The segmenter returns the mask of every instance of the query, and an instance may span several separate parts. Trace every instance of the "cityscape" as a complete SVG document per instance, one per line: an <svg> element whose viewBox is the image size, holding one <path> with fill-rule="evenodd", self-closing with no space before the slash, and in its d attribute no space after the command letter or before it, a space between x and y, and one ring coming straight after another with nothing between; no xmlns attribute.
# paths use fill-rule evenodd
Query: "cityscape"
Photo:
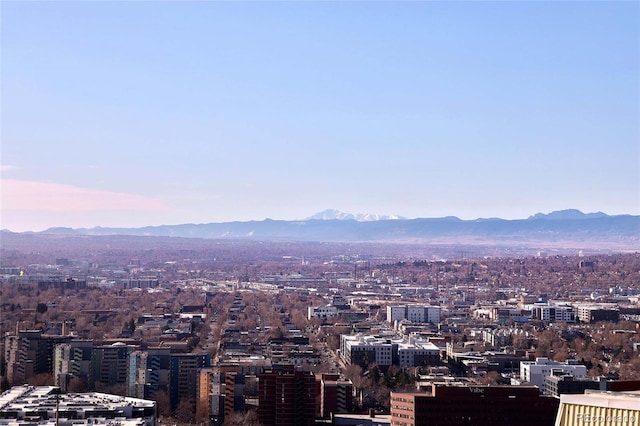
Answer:
<svg viewBox="0 0 640 426"><path fill-rule="evenodd" d="M317 424L423 425L494 424L582 424L575 419L620 416L633 425L640 412L636 391L640 390L640 254L633 252L567 250L518 256L501 253L482 256L483 247L418 244L271 241L127 236L94 236L47 233L4 233L2 252L2 389L0 423L9 425L66 422L118 422L131 425L198 424L308 425Z"/></svg>
<svg viewBox="0 0 640 426"><path fill-rule="evenodd" d="M640 414L640 2L620 0L570 1L123 1L4 1L0 10L0 426L308 426L315 425L390 426L639 426Z"/></svg>

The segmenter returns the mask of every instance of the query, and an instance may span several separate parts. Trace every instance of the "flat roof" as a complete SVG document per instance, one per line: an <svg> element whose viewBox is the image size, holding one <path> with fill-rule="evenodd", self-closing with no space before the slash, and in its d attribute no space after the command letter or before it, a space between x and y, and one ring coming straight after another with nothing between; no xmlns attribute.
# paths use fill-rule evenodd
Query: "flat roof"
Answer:
<svg viewBox="0 0 640 426"><path fill-rule="evenodd" d="M586 390L584 394L565 394L561 395L561 404L566 404L581 405L597 407L621 409L640 411L640 391L614 392L610 391Z"/></svg>

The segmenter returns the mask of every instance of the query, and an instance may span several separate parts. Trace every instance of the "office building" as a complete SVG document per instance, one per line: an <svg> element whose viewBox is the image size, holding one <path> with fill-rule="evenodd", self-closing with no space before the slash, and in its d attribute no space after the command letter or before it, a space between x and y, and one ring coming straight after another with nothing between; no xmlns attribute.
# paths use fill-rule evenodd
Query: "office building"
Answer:
<svg viewBox="0 0 640 426"><path fill-rule="evenodd" d="M407 393L391 392L391 426L494 426L498 425L541 426L553 426L559 399L539 395L538 389L532 386L476 386L441 384L433 383L429 393Z"/></svg>
<svg viewBox="0 0 640 426"><path fill-rule="evenodd" d="M593 323L601 321L608 321L615 322L619 321L620 313L618 306L610 304L586 304L584 305L577 305L577 311L578 319L584 323Z"/></svg>

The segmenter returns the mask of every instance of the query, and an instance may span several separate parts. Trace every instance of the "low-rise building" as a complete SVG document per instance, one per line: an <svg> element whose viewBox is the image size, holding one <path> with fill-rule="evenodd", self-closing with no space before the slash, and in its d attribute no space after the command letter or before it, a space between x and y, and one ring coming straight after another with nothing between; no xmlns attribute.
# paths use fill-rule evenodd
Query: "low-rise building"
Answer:
<svg viewBox="0 0 640 426"><path fill-rule="evenodd" d="M313 318L317 318L324 319L337 316L339 311L337 307L332 305L328 305L326 306L312 306L308 307L308 314L307 314L309 321Z"/></svg>
<svg viewBox="0 0 640 426"><path fill-rule="evenodd" d="M585 365L580 364L575 360L569 360L563 363L554 361L544 357L540 357L533 361L524 361L520 363L520 378L523 382L532 384L539 388L541 393L545 391L547 378L554 374L564 373L573 375L575 377L585 377L587 374L587 369Z"/></svg>
<svg viewBox="0 0 640 426"><path fill-rule="evenodd" d="M440 360L440 349L434 344L424 339L412 335L400 338L362 335L341 335L341 355L345 364L355 364L365 367L372 363L384 367L396 365L402 368L409 368L420 366L437 365Z"/></svg>
<svg viewBox="0 0 640 426"><path fill-rule="evenodd" d="M13 387L0 395L0 425L13 426L34 425L69 425L112 424L116 422L123 426L156 426L156 405L155 401L132 398L102 393L76 393L62 394L58 387L48 386L41 386L37 387L24 385Z"/></svg>
<svg viewBox="0 0 640 426"><path fill-rule="evenodd" d="M387 308L387 321L393 323L396 321L408 320L413 323L436 323L440 322L441 310L439 306L417 305L389 305Z"/></svg>
<svg viewBox="0 0 640 426"><path fill-rule="evenodd" d="M551 303L536 303L531 305L527 305L525 308L531 312L531 318L547 322L561 322L574 323L576 319L576 314L573 306L567 304Z"/></svg>
<svg viewBox="0 0 640 426"><path fill-rule="evenodd" d="M620 315L620 311L617 305L613 304L582 304L577 306L577 311L578 319L584 323L594 323L600 321L610 321L615 322L619 321Z"/></svg>

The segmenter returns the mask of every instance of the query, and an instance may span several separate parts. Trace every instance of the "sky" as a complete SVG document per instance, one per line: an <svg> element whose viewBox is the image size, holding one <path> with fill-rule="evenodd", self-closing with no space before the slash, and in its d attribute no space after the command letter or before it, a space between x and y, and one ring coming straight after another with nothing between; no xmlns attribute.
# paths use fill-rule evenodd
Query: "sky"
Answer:
<svg viewBox="0 0 640 426"><path fill-rule="evenodd" d="M569 208L612 214L640 214L640 3L634 1L446 2L425 1L169 2L152 1L38 2L1 1L0 6L0 209L0 229L40 231L52 227L119 227L273 219L300 220L328 208L350 213L375 213L418 218L456 216L465 219L497 217L513 220Z"/></svg>

